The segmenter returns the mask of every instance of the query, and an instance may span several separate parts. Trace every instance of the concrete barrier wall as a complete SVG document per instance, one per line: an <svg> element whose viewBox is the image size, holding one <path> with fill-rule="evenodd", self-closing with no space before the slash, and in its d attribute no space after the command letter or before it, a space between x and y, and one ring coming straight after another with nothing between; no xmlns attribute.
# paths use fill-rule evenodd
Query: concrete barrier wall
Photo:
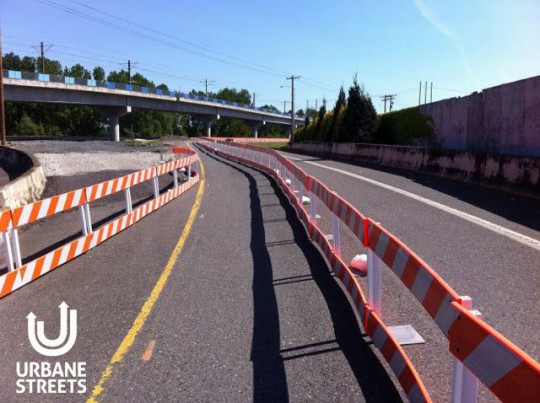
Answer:
<svg viewBox="0 0 540 403"><path fill-rule="evenodd" d="M42 166L34 156L28 153L8 147L0 147L0 166L9 176L11 182L0 188L0 209L10 209L38 200L41 196L45 187L46 179Z"/></svg>
<svg viewBox="0 0 540 403"><path fill-rule="evenodd" d="M432 116L435 126L435 136L443 148L456 150L536 157L540 157L540 76L530 78L486 89L479 93L474 93L468 96L444 100L420 106L422 113Z"/></svg>
<svg viewBox="0 0 540 403"><path fill-rule="evenodd" d="M290 145L289 150L310 154L328 156L397 168L418 171L442 177L478 183L487 186L540 198L540 158L516 157L425 148L363 144L355 143L326 143L303 142Z"/></svg>

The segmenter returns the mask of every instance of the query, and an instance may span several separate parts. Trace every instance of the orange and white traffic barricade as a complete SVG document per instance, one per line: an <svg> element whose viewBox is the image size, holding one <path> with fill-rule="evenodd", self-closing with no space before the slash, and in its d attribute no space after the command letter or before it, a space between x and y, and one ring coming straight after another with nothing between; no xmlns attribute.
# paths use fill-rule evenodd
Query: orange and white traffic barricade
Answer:
<svg viewBox="0 0 540 403"><path fill-rule="evenodd" d="M334 272L349 294L365 329L392 369L410 401L417 402L431 401L429 395L409 358L382 319L381 294L381 271L387 266L419 302L448 340L450 352L455 356L451 402L475 402L479 380L501 400L521 402L540 401L540 365L506 338L482 321L480 313L472 309L472 299L460 296L434 270L402 242L378 223L364 216L341 197L317 179L306 174L301 169L275 150L218 141L213 143L203 139L200 144L205 148L237 161L245 163L270 173L275 178L297 212L300 219L306 226L309 235L320 248ZM367 248L367 255L357 255L348 267L341 258L341 225L348 227L361 246ZM331 215L332 235L325 235L319 226L318 202L325 206ZM367 298L360 287L355 273L363 276L367 271ZM309 202L304 203L304 188L308 195ZM309 203L309 212L304 205Z"/></svg>

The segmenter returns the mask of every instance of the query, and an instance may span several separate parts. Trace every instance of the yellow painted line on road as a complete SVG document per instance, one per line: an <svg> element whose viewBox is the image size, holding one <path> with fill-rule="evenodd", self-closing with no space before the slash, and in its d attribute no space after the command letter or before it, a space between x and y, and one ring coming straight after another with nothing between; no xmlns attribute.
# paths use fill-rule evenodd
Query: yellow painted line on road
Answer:
<svg viewBox="0 0 540 403"><path fill-rule="evenodd" d="M162 273L154 286L149 297L144 304L134 322L111 359L93 390L92 395L88 398L87 403L94 403L99 401L98 398L103 393L105 384L112 374L114 365L122 361L125 356L134 343L137 336L143 327L160 295L164 288L177 260L183 249L186 241L190 233L198 212L200 208L204 192L205 184L205 171L201 160L199 160L200 170L200 177L199 188L195 200L183 231Z"/></svg>

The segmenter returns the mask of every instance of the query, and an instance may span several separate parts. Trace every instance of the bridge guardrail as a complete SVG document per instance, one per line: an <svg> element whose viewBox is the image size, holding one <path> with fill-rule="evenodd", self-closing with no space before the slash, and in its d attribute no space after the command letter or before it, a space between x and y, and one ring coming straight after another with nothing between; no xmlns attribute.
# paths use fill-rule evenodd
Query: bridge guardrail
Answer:
<svg viewBox="0 0 540 403"><path fill-rule="evenodd" d="M198 167L194 169L195 175L192 175L192 169L198 162L198 154L191 150L173 146L173 153L186 156L162 164L131 173L127 175L41 200L13 209L0 211L0 231L3 237L6 257L7 273L0 276L0 299L67 262L87 252L123 230L133 225L149 214L181 195L199 181ZM82 226L82 235L43 255L28 262L23 262L18 232L21 227L63 212L72 211L79 209ZM123 191L125 198L125 210L124 214L103 224L98 228L93 227L90 209L90 203L102 198ZM131 187L152 180L153 190L153 198L134 209L131 195ZM159 176L173 174L172 188L160 193ZM187 167L188 177L184 183L179 183L178 170Z"/></svg>
<svg viewBox="0 0 540 403"><path fill-rule="evenodd" d="M419 302L441 330L449 342L449 351L455 356L452 401L476 401L477 377L495 396L504 401L537 401L540 397L540 364L482 320L476 311L471 311L470 300L460 296L426 263L422 260L402 242L379 224L368 218L317 179L306 174L303 170L274 150L250 145L202 139L200 143L204 148L228 158L264 171L274 177L290 201L314 242L318 244L329 262L332 269L347 290L361 319L364 328L393 370L409 399L414 402L431 401L429 394L409 358L382 320L380 293L380 272L383 261ZM341 258L340 224L346 225L368 252L368 273L367 298L353 272ZM318 201L331 213L331 235L326 235L317 212Z"/></svg>
<svg viewBox="0 0 540 403"><path fill-rule="evenodd" d="M2 74L4 78L31 80L47 82L52 82L68 84L74 84L93 87L98 87L130 91L151 94L166 96L171 98L180 99L191 99L191 100L208 102L259 111L280 116L290 116L290 114L251 105L230 101L176 91L171 91L167 89L129 84L124 84L105 81L99 81L91 79L76 78L58 75L54 75L31 72L24 72L8 70L3 70ZM296 116L297 119L302 120L304 117Z"/></svg>

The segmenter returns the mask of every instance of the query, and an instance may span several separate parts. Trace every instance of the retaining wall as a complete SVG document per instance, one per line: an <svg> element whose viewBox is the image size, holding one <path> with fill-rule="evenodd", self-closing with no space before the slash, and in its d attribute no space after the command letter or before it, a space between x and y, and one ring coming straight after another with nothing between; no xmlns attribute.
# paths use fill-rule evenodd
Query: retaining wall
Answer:
<svg viewBox="0 0 540 403"><path fill-rule="evenodd" d="M43 169L39 161L32 155L23 151L7 147L0 147L0 166L8 175L11 182L0 188L0 210L7 209L11 209L38 200L41 196L45 187L46 179Z"/></svg>
<svg viewBox="0 0 540 403"><path fill-rule="evenodd" d="M474 153L415 147L376 145L353 143L326 143L303 142L290 145L288 150L340 158L427 173L442 177L478 183L487 186L540 198L540 158L532 158Z"/></svg>
<svg viewBox="0 0 540 403"><path fill-rule="evenodd" d="M540 75L526 79L486 89L479 93L474 93L468 96L448 99L420 106L421 112L432 117L435 127L435 135L442 148L455 150L535 157L540 157Z"/></svg>

